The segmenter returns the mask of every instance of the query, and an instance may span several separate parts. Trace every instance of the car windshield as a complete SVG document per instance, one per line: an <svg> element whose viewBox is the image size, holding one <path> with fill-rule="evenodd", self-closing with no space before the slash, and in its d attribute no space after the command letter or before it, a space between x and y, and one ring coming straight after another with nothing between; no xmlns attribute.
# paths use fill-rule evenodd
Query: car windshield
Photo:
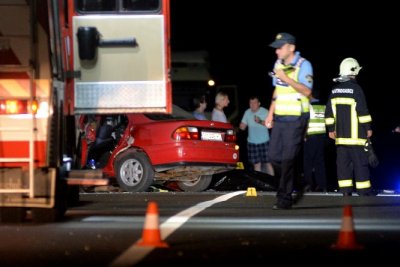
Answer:
<svg viewBox="0 0 400 267"><path fill-rule="evenodd" d="M149 119L154 120L182 120L186 119L195 120L195 117L189 112L183 109L176 105L173 105L173 109L172 114L158 113L149 113L145 114Z"/></svg>

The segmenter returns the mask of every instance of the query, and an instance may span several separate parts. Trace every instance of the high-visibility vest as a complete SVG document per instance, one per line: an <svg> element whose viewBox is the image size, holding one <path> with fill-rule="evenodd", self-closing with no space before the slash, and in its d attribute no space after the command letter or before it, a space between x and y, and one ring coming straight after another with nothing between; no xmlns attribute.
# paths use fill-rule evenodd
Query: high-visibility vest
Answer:
<svg viewBox="0 0 400 267"><path fill-rule="evenodd" d="M307 135L321 134L325 134L326 132L325 119L325 105L321 105L313 104L315 105L310 105L310 118L307 131Z"/></svg>
<svg viewBox="0 0 400 267"><path fill-rule="evenodd" d="M275 108L274 112L276 115L287 116L299 116L303 113L309 113L309 105L310 105L308 97L305 96L295 90L294 88L278 79L276 81L275 93L276 92ZM301 57L294 66L292 65L289 66L278 63L275 68L281 69L285 69L286 74L292 79L298 83L298 78L300 66L305 59Z"/></svg>

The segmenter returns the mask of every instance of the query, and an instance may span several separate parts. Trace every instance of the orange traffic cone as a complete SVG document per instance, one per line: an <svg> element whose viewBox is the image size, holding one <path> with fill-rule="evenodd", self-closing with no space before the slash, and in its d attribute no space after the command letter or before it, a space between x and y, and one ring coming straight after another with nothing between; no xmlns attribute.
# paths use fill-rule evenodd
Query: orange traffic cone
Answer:
<svg viewBox="0 0 400 267"><path fill-rule="evenodd" d="M337 242L330 247L334 249L347 250L363 249L363 246L357 243L356 239L356 235L354 229L353 216L352 212L352 208L350 205L346 205L344 208L342 221L341 230L340 230Z"/></svg>
<svg viewBox="0 0 400 267"><path fill-rule="evenodd" d="M144 226L142 237L142 239L136 244L139 246L143 246L164 247L168 247L168 244L162 241L160 232L159 227L158 207L156 203L154 202L149 202L147 209Z"/></svg>

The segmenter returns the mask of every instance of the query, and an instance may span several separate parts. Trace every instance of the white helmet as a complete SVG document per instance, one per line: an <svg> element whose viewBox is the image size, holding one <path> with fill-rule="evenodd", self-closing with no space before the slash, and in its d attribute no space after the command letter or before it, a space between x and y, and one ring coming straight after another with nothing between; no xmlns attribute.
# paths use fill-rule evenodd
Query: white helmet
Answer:
<svg viewBox="0 0 400 267"><path fill-rule="evenodd" d="M343 60L340 65L340 71L339 75L342 76L357 76L361 68L357 60L353 58L347 58Z"/></svg>

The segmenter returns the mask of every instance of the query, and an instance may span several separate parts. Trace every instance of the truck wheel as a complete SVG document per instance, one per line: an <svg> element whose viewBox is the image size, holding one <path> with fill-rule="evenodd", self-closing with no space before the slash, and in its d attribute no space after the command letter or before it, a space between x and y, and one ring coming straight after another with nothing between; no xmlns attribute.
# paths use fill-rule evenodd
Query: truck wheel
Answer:
<svg viewBox="0 0 400 267"><path fill-rule="evenodd" d="M154 178L154 171L152 166L147 156L143 152L139 152L131 150L123 153L115 160L115 172L117 181L121 189L126 191L133 192L138 192L147 191L150 186L153 182Z"/></svg>
<svg viewBox="0 0 400 267"><path fill-rule="evenodd" d="M189 192L200 192L205 190L208 188L212 181L212 175L200 175L197 180L193 181L184 181L178 182L178 186L184 191Z"/></svg>

